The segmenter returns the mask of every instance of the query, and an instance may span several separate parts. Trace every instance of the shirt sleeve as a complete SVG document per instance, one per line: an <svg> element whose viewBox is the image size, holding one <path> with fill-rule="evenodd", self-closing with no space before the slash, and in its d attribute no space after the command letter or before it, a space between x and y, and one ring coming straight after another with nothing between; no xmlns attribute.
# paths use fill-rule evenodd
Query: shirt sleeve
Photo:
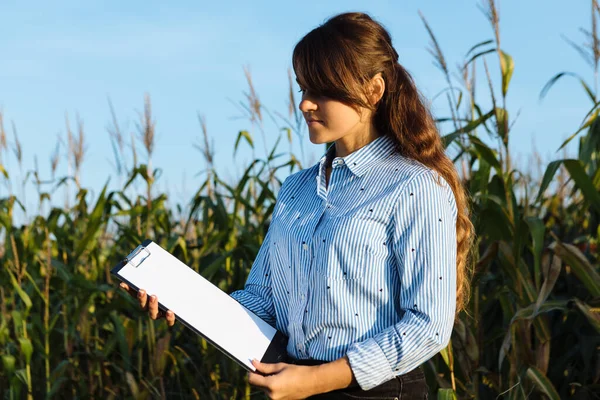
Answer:
<svg viewBox="0 0 600 400"><path fill-rule="evenodd" d="M269 229L254 261L245 285L244 289L235 291L229 295L266 322L275 327L275 312L272 295L269 255L271 230Z"/></svg>
<svg viewBox="0 0 600 400"><path fill-rule="evenodd" d="M439 184L435 171L427 171L415 177L402 191L395 207L393 215L394 252L397 263L400 285L398 289L401 318L398 322L366 340L351 345L347 352L351 368L358 383L363 390L368 390L398 375L410 372L445 348L450 340L456 310L456 260L457 248L456 225L456 202L451 188L442 177Z"/></svg>
<svg viewBox="0 0 600 400"><path fill-rule="evenodd" d="M272 221L266 233L264 240L254 261L243 290L233 291L230 296L272 326L276 327L276 315L273 300L271 280L270 255L270 251L272 240ZM272 213L272 220L276 218L279 207L279 200L282 196L288 183L293 175L289 175L284 181L279 191L278 198Z"/></svg>

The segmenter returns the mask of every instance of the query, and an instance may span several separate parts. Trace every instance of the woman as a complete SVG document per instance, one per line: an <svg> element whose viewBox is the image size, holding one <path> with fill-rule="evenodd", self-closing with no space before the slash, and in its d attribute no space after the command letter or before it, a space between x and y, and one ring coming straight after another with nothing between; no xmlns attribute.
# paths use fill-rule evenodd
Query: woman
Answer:
<svg viewBox="0 0 600 400"><path fill-rule="evenodd" d="M280 190L270 226L244 288L230 295L289 337L288 350L292 363L265 364L255 361L257 372L249 374L249 381L275 399L318 398L371 398L424 399L428 390L420 365L444 348L449 342L455 316L467 304L469 279L467 260L473 229L468 214L467 199L452 161L445 154L438 131L409 74L399 63L388 32L365 13L347 13L333 17L300 40L293 52L293 65L302 94L300 108L306 118L311 143L334 143L317 165L288 176ZM152 318L158 318L157 298L139 291L140 305L148 308ZM173 313L167 312L168 325L174 324Z"/></svg>

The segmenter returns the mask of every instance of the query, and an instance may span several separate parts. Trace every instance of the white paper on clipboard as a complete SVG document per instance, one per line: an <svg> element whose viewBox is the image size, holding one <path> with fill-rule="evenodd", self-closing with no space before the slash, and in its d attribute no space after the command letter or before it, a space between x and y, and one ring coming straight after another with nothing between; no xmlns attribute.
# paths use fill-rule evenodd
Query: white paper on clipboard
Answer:
<svg viewBox="0 0 600 400"><path fill-rule="evenodd" d="M162 307L173 311L177 319L206 338L214 345L248 370L256 370L251 363L251 359L264 360L266 355L270 354L272 360L274 351L282 353L281 345L274 342L281 342L281 334L275 329L235 300L157 244L151 241L146 241L110 272L136 289L143 288L148 295L156 295ZM278 354L272 363L286 355Z"/></svg>

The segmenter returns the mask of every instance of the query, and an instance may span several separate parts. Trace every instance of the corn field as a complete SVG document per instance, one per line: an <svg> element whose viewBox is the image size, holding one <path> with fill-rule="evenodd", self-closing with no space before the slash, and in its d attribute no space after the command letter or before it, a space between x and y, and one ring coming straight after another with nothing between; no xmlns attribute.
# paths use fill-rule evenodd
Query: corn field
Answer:
<svg viewBox="0 0 600 400"><path fill-rule="evenodd" d="M45 181L37 169L31 175L39 197L39 210L27 210L16 194L20 185L1 161L8 151L6 127L0 113L0 178L10 190L0 201L0 399L74 398L93 399L149 398L232 399L263 398L261 392L248 385L245 371L179 323L169 329L163 321L152 321L110 276L110 269L147 237L155 241L227 293L242 288L265 234L282 178L304 166L294 151L280 150L287 141L291 150L303 124L290 74L289 114L276 143L245 167L237 183L223 180L213 162L213 153L203 119L199 120L205 140L197 145L207 163L203 183L185 206L171 207L167 196L155 190L161 169L152 165L155 126L150 98L146 97L136 132L148 158L141 163L135 137L129 146L110 105L113 124L108 130L117 160L133 160L130 164L117 162L116 171L123 178L118 191L105 187L96 197L81 184L80 170L85 153L85 134L81 120L74 132L67 118L69 177L54 177L60 153L52 154L52 178ZM585 30L586 44L574 46L591 66L590 77L559 71L539 93L551 97L553 84L563 78L583 87L591 106L581 112L582 123L566 142L578 141L577 157L555 160L545 165L535 155L528 161L543 170L538 177L512 162L509 146L514 118L507 112L507 97L514 68L519 66L502 46L497 11L493 0L484 7L495 38L475 44L466 56L458 78L450 71L430 25L421 17L431 40L430 52L448 84L447 97L450 116L437 118L441 126L453 128L441 134L469 191L477 237L472 256L474 274L468 311L458 317L449 347L423 365L432 396L442 399L600 399L600 271L598 253L600 234L600 98L597 79L600 48L596 27L600 11L597 0L591 1L591 30ZM239 131L233 154L241 146L254 146L256 132L264 134L263 118L270 113L261 103L247 71L249 88L243 107L257 132ZM477 70L486 72L483 83L490 97L480 100L475 97ZM59 187L75 194L62 207L55 206ZM15 140L14 152L20 164L22 151L14 126ZM13 214L27 211L27 222L18 225ZM490 74L490 63L498 64L498 77Z"/></svg>

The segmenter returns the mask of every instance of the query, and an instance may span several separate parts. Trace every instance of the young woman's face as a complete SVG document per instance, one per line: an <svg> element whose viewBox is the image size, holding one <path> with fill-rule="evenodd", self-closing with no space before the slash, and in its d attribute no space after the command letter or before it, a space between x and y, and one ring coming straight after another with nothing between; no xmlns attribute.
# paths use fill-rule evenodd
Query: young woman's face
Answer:
<svg viewBox="0 0 600 400"><path fill-rule="evenodd" d="M364 130L365 123L368 123L367 118L368 113L363 112L361 117L358 112L351 107L340 102L325 97L312 95L310 91L304 91L302 97L299 107L303 114L308 125L309 136L312 143L316 144L320 144L337 141L342 138L349 138Z"/></svg>

